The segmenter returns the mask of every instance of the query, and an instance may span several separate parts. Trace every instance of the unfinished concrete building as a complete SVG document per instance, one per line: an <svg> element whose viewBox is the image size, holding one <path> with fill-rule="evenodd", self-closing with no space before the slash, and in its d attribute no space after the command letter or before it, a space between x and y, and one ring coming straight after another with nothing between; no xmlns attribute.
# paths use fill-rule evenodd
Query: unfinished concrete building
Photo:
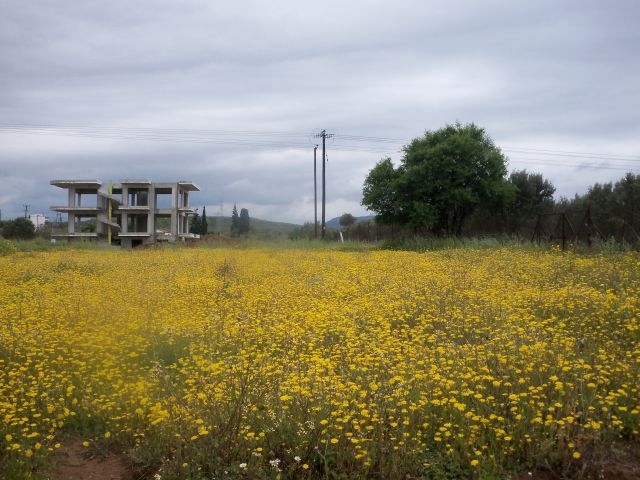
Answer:
<svg viewBox="0 0 640 480"><path fill-rule="evenodd" d="M52 206L50 210L68 214L67 232L55 234L54 237L71 240L78 239L91 239L119 244L126 248L163 241L172 242L197 238L199 236L189 233L189 217L196 214L196 210L189 206L189 193L201 190L191 181L182 181L171 183L153 183L148 180L123 180L118 183L103 184L100 180L52 180L49 184L68 190L67 206Z"/></svg>

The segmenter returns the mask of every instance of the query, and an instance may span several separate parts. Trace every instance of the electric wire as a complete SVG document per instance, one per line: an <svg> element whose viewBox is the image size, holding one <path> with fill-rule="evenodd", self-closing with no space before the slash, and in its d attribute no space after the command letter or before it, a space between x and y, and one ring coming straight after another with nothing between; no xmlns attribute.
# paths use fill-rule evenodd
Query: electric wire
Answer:
<svg viewBox="0 0 640 480"><path fill-rule="evenodd" d="M33 135L64 136L135 141L149 141L253 147L276 149L307 150L314 141L312 132L203 129L132 127L87 125L77 124L73 125L0 123L0 133L9 133ZM510 163L525 164L535 167L539 165L588 169L634 170L640 167L640 156L635 155L559 150L544 148L508 146L502 148ZM349 134L334 134L331 145L332 150L381 154L386 155L401 153L407 143L405 139Z"/></svg>

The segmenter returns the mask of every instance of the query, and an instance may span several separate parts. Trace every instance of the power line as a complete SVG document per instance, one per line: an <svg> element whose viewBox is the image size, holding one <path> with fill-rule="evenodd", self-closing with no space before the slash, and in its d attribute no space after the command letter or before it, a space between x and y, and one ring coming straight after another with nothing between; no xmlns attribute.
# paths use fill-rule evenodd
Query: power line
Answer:
<svg viewBox="0 0 640 480"><path fill-rule="evenodd" d="M285 148L295 150L309 148L309 134L300 132L236 130L195 129L132 127L95 126L85 125L23 124L7 123L0 125L0 132L36 135L71 136L90 138L105 138L121 140L178 142L183 143L198 143L246 146L277 149ZM635 169L640 161L640 156L621 154L585 152L524 147L508 146L501 149L507 154L511 153L516 154L509 159L516 163L531 162L540 165L618 170ZM343 134L331 134L335 141L332 144L336 150L380 154L385 155L401 153L406 140L396 138ZM604 160L605 164L570 163L565 160L569 158L587 160ZM529 154L539 158L524 159L518 154ZM549 161L553 158L560 158L564 161Z"/></svg>
<svg viewBox="0 0 640 480"><path fill-rule="evenodd" d="M640 157L635 155L615 154L602 153L584 152L566 151L562 150L540 149L524 147L503 147L502 149L506 151L511 151L519 153L533 153L541 155L566 156L569 157L589 157L601 159L615 159L640 161Z"/></svg>
<svg viewBox="0 0 640 480"><path fill-rule="evenodd" d="M515 163L533 165L541 165L559 167L571 167L585 169L595 169L618 170L630 170L637 169L639 165L631 164L618 164L608 165L584 162L575 162L557 161L555 162L548 159L544 160L527 158L513 158L509 157L509 163Z"/></svg>
<svg viewBox="0 0 640 480"><path fill-rule="evenodd" d="M91 138L101 138L125 140L159 141L193 143L208 143L238 145L248 145L264 147L286 147L302 149L308 147L308 143L301 140L307 136L299 134L295 136L280 134L275 135L281 138L277 140L268 138L274 136L269 133L251 132L218 132L216 138L216 132L210 132L202 131L198 133L180 132L174 132L159 130L147 131L132 129L124 129L110 128L106 129L74 128L8 128L0 127L0 130L7 130L12 133L59 136L69 136Z"/></svg>

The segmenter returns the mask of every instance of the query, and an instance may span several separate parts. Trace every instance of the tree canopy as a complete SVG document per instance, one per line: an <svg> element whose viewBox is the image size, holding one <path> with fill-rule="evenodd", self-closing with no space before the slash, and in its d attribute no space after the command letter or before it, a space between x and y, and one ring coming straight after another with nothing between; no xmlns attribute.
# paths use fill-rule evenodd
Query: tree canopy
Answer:
<svg viewBox="0 0 640 480"><path fill-rule="evenodd" d="M350 213L344 213L339 219L339 224L343 227L348 227L354 224L356 221L355 217Z"/></svg>
<svg viewBox="0 0 640 480"><path fill-rule="evenodd" d="M28 219L20 217L13 220L3 222L1 233L4 238L9 239L30 239L35 237L36 233L34 224Z"/></svg>
<svg viewBox="0 0 640 480"><path fill-rule="evenodd" d="M239 217L238 230L240 234L245 234L249 232L250 226L250 219L248 210L246 208L242 208Z"/></svg>
<svg viewBox="0 0 640 480"><path fill-rule="evenodd" d="M250 219L248 210L245 208L241 208L239 215L238 212L237 207L234 203L231 220L231 231L232 235L247 234L250 229Z"/></svg>
<svg viewBox="0 0 640 480"><path fill-rule="evenodd" d="M404 149L400 167L394 168L390 158L383 159L371 170L364 183L362 205L375 213L381 222L406 224L416 229L429 231L439 234L460 234L464 219L478 207L499 208L514 197L515 189L506 179L506 158L483 129L472 123L464 125L458 123L433 131L428 131L421 137L413 139Z"/></svg>
<svg viewBox="0 0 640 480"><path fill-rule="evenodd" d="M230 227L232 236L233 235L237 235L239 232L239 216L236 204L234 204L232 211L231 222L231 226Z"/></svg>
<svg viewBox="0 0 640 480"><path fill-rule="evenodd" d="M388 224L397 223L402 223L401 208L398 190L398 181L401 173L399 169L395 170L391 159L388 157L379 161L373 169L369 173L364 183L362 205L366 207L371 211L377 214L377 219L382 223Z"/></svg>
<svg viewBox="0 0 640 480"><path fill-rule="evenodd" d="M509 177L509 181L515 188L515 192L513 200L508 206L508 227L511 233L519 233L523 226L527 224L539 214L552 211L554 205L553 196L555 192L555 187L539 173L530 173L525 170L511 172Z"/></svg>
<svg viewBox="0 0 640 480"><path fill-rule="evenodd" d="M206 209L203 205L203 212L202 217L196 212L191 220L190 233L202 235L206 235L208 231L208 224L206 214Z"/></svg>

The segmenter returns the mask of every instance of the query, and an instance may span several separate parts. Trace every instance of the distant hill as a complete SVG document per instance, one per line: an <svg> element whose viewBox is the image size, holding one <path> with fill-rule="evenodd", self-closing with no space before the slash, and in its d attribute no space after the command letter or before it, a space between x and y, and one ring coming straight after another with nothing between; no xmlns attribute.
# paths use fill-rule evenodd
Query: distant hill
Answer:
<svg viewBox="0 0 640 480"><path fill-rule="evenodd" d="M290 223L269 221L250 217L250 237L254 237L264 239L288 238L289 234L301 226ZM219 233L223 235L230 235L231 231L231 217L210 216L207 214L208 232L215 234Z"/></svg>
<svg viewBox="0 0 640 480"><path fill-rule="evenodd" d="M340 229L341 227L340 222L339 224L340 217L336 217L326 222L326 226L336 229ZM373 220L375 219L375 215L368 215L364 216L354 217L355 218L355 222L358 223L369 220Z"/></svg>

